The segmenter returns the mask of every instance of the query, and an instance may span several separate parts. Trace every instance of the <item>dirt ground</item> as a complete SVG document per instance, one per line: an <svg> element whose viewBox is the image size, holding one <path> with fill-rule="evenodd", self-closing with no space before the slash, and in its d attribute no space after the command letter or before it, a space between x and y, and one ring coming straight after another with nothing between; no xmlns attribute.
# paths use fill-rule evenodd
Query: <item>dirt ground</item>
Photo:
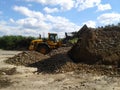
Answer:
<svg viewBox="0 0 120 90"><path fill-rule="evenodd" d="M11 84L7 84L4 82L0 82L0 90L120 90L120 77L119 75L111 76L102 75L94 74L88 72L88 73L74 71L62 73L54 74L47 74L39 73L39 74L34 71L37 71L37 68L33 67L17 66L8 64L4 62L4 61L10 57L12 57L22 52L23 51L8 51L0 50L0 79L3 80L5 79L10 81L8 82ZM9 73L9 70L12 70L13 73ZM6 87L1 87L4 86Z"/></svg>

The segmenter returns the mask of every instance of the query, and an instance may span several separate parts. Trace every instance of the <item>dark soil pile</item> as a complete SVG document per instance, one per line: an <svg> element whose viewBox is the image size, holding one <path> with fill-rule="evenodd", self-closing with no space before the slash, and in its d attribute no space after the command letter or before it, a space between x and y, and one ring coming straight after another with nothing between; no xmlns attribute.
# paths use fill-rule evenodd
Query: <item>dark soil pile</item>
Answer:
<svg viewBox="0 0 120 90"><path fill-rule="evenodd" d="M64 55L62 58L62 54L64 54L69 50L70 50L71 47L62 47L57 49L52 50L49 54L45 55L42 54L38 52L34 51L23 51L23 52L18 54L13 57L12 57L5 61L7 63L16 65L20 65L29 66L27 65L32 64L36 62L48 59L54 57L56 58L54 59L56 59L55 62L57 59L62 59L60 58L64 59ZM56 55L57 56L59 57L55 57ZM49 62L52 63L54 62Z"/></svg>
<svg viewBox="0 0 120 90"><path fill-rule="evenodd" d="M78 63L78 64L75 63L68 57L67 52L72 48L70 47L61 47L61 48L53 50L47 55L44 55L34 51L35 52L31 52L29 51L23 52L13 57L8 59L6 62L12 64L19 65L23 65L31 67L34 67L38 69L37 72L40 73L48 73L52 74L59 73L71 72L72 71L88 73L92 73L100 75L100 74L105 75L114 75L119 74L119 72L117 68L112 66L98 65L90 65Z"/></svg>
<svg viewBox="0 0 120 90"><path fill-rule="evenodd" d="M17 73L16 68L1 68L0 71L0 75L13 75Z"/></svg>
<svg viewBox="0 0 120 90"><path fill-rule="evenodd" d="M114 65L119 66L120 64L120 27L114 27L98 29L94 29L88 28L85 24L85 27L84 25L78 33L79 35L79 39L78 41L72 48L68 53L68 54L74 62L80 62L88 64L99 64L110 65Z"/></svg>
<svg viewBox="0 0 120 90"><path fill-rule="evenodd" d="M44 59L49 58L49 56L41 54L41 53L33 51L22 51L24 52L17 54L19 55L14 55L16 56L12 57L5 61L7 63L17 65L21 65L28 66L26 65L31 64Z"/></svg>

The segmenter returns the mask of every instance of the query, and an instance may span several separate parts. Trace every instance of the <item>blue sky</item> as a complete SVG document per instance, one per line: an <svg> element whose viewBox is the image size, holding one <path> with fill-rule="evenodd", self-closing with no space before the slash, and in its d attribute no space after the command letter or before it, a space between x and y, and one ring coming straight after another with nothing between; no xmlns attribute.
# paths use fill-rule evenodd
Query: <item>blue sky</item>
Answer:
<svg viewBox="0 0 120 90"><path fill-rule="evenodd" d="M58 33L61 38L64 34L64 32L68 32L77 31L85 24L86 24L90 27L94 27L103 26L110 24L118 24L116 23L120 22L120 9L118 8L120 3L120 0L0 0L0 36L7 35L14 35L33 36L39 36L39 34L43 34L47 35L48 32L53 32Z"/></svg>

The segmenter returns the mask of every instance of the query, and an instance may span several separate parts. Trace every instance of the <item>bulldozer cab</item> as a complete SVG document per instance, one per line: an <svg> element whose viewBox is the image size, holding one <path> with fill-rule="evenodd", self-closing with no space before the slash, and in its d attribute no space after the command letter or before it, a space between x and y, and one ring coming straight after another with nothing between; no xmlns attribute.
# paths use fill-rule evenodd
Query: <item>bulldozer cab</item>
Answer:
<svg viewBox="0 0 120 90"><path fill-rule="evenodd" d="M48 33L48 38L49 40L54 42L54 43L58 42L58 35L55 33Z"/></svg>

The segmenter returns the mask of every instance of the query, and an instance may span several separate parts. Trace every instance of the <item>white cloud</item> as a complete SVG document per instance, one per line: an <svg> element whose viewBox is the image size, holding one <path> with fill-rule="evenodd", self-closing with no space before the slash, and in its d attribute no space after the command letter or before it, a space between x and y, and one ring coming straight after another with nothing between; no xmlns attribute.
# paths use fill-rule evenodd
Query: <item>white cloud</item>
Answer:
<svg viewBox="0 0 120 90"><path fill-rule="evenodd" d="M34 2L39 3L43 5L46 5L55 6L53 7L63 11L70 10L73 8L75 8L79 11L81 11L89 8L98 7L98 10L96 11L102 11L111 9L111 8L110 4L101 4L101 0L26 0L24 1L30 2ZM49 9L47 7L45 11L49 11L47 12L50 13L48 12L52 10Z"/></svg>
<svg viewBox="0 0 120 90"><path fill-rule="evenodd" d="M13 20L15 19L10 18L9 21L12 23L16 22Z"/></svg>
<svg viewBox="0 0 120 90"><path fill-rule="evenodd" d="M103 11L112 9L111 5L110 4L106 4L102 5L104 4L99 4L98 6L98 10L96 11Z"/></svg>
<svg viewBox="0 0 120 90"><path fill-rule="evenodd" d="M51 29L51 25L49 23L45 23L45 22L40 20L36 18L23 18L25 19L20 19L16 21L16 24L20 25L22 28L30 29L34 29L42 31L49 31Z"/></svg>
<svg viewBox="0 0 120 90"><path fill-rule="evenodd" d="M74 6L74 2L75 4L74 0L58 0L60 1L57 0L61 7L61 10L71 10Z"/></svg>
<svg viewBox="0 0 120 90"><path fill-rule="evenodd" d="M74 7L74 1L76 0L24 0L30 2L35 2L45 5L49 5L56 6L60 6L61 10L69 10Z"/></svg>
<svg viewBox="0 0 120 90"><path fill-rule="evenodd" d="M97 18L97 19L99 23L101 23L105 25L110 24L112 24L120 22L120 14L118 13L106 13L101 15Z"/></svg>
<svg viewBox="0 0 120 90"><path fill-rule="evenodd" d="M79 30L80 27L75 24L71 22L67 19L63 17L58 16L54 16L47 14L42 14L42 13L37 11L33 11L29 9L26 7L19 6L15 6L13 9L18 12L27 17L21 19L15 20L12 18L9 19L10 22L5 22L8 24L4 24L0 22L0 27L3 27L1 28L0 29L0 33L3 33L3 35L16 35L33 36L38 36L40 34L44 35L42 34L44 33L46 37L47 35L47 33L50 32L55 32L59 34L63 34L61 36L63 37L64 36L64 32L70 32Z"/></svg>
<svg viewBox="0 0 120 90"><path fill-rule="evenodd" d="M76 9L77 7L79 11L80 11L90 8L97 6L101 3L101 0L77 0L76 7Z"/></svg>
<svg viewBox="0 0 120 90"><path fill-rule="evenodd" d="M57 9L59 8L51 8L45 7L43 10L47 13L52 13L60 11Z"/></svg>
<svg viewBox="0 0 120 90"><path fill-rule="evenodd" d="M58 17L54 17L50 15L47 15L46 17L48 21L49 19L49 23L50 21L52 25L52 30L56 31L57 32L68 32L77 31L80 27L75 24L71 22L67 19L62 17L56 16Z"/></svg>
<svg viewBox="0 0 120 90"><path fill-rule="evenodd" d="M27 8L28 7L18 6L14 6L13 8L14 10L19 12L24 15L28 17L33 17L42 19L43 18L43 14L40 12L32 11Z"/></svg>
<svg viewBox="0 0 120 90"><path fill-rule="evenodd" d="M83 26L85 23L88 27L95 28L96 26L96 22L91 20L88 21L83 23Z"/></svg>
<svg viewBox="0 0 120 90"><path fill-rule="evenodd" d="M16 33L15 29L13 28L15 27L8 26L7 23L9 22L1 21L0 22L0 35L8 35Z"/></svg>
<svg viewBox="0 0 120 90"><path fill-rule="evenodd" d="M10 22L0 21L0 34L1 36L6 35L18 35L29 36L33 36L38 37L41 32L40 30L31 28L26 28L21 26L20 24L18 25L14 23L15 24L8 23ZM46 31L43 32L48 33Z"/></svg>

